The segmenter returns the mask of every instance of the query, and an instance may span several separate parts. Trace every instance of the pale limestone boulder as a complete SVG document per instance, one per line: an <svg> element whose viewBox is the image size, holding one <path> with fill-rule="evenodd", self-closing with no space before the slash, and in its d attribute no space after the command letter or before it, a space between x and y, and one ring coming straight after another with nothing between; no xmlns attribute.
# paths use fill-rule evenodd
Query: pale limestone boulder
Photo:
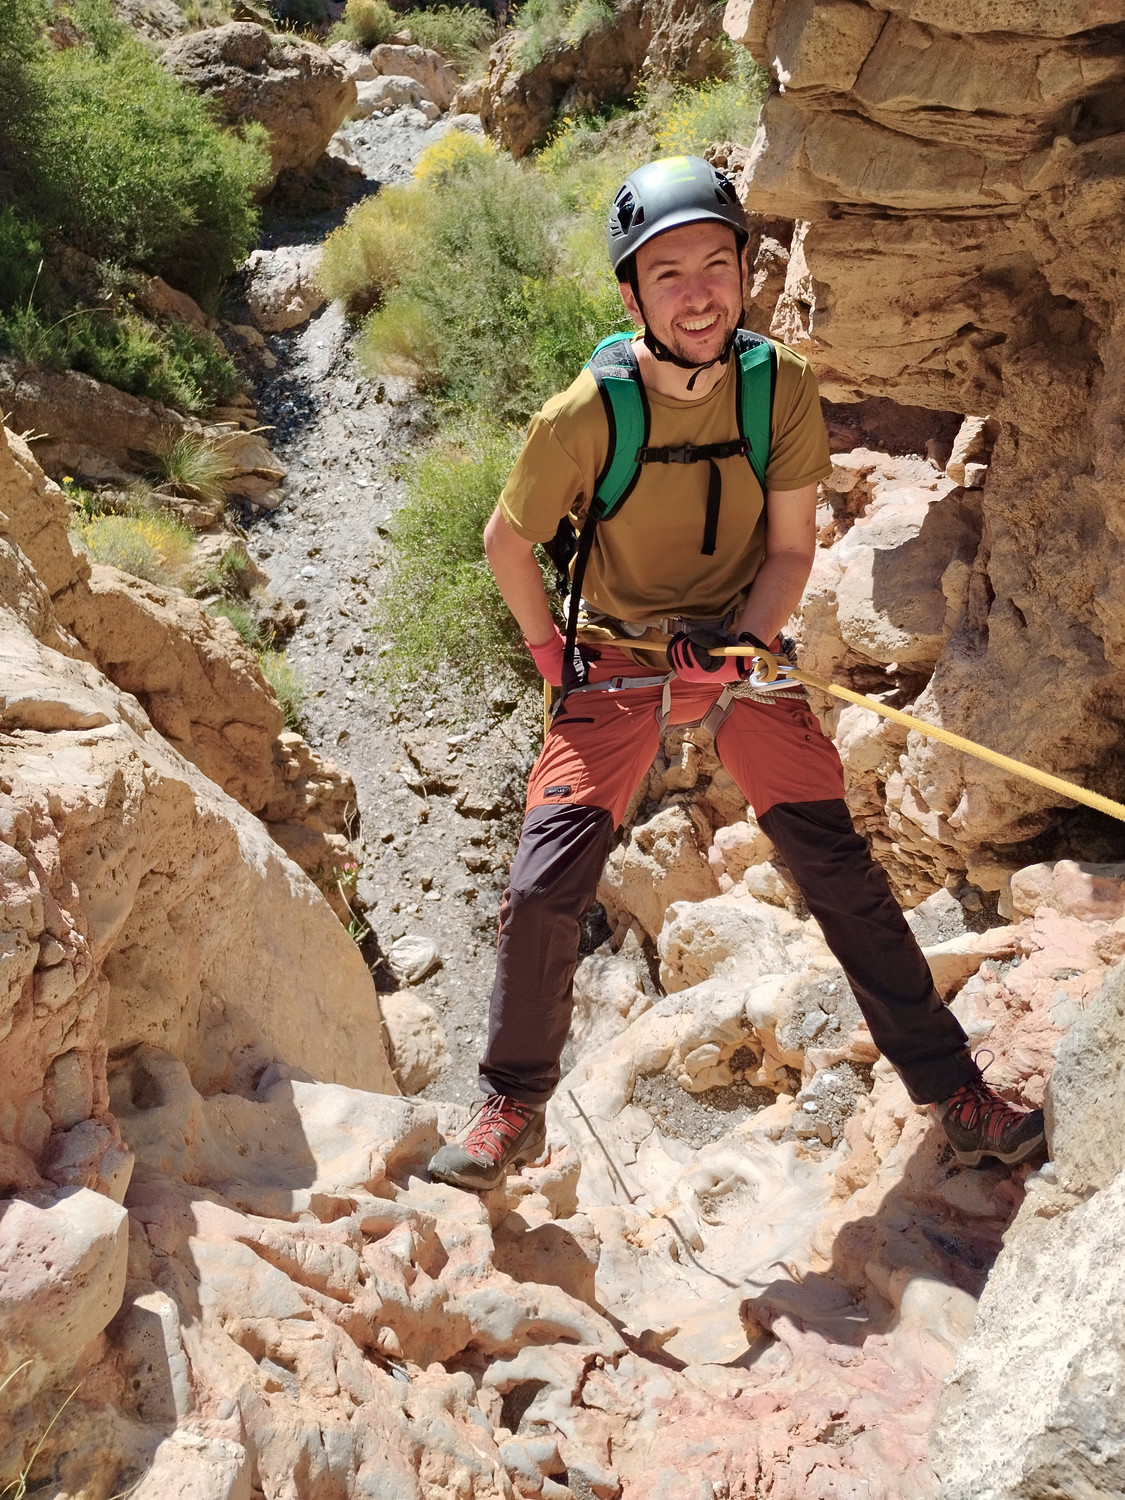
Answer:
<svg viewBox="0 0 1125 1500"><path fill-rule="evenodd" d="M1121 1334L1125 1305L1125 1269L1119 1251L1125 1227L1125 1143L1121 1059L1125 1052L1125 971L1119 965L1061 1045L1048 1097L1053 1161L1029 1180L1027 1196L986 1287L972 1335L962 1349L942 1400L930 1446L947 1500L1006 1500L1049 1491L1071 1495L1112 1495L1125 1485L1125 1362ZM1022 1371L1019 1381L1009 1379L1013 1367Z"/></svg>
<svg viewBox="0 0 1125 1500"><path fill-rule="evenodd" d="M205 1424L193 1425L176 1430L157 1446L148 1468L132 1493L141 1500L168 1500L169 1496L192 1500L252 1500L252 1460L244 1445L230 1436L207 1433Z"/></svg>
<svg viewBox="0 0 1125 1500"><path fill-rule="evenodd" d="M371 60L370 50L364 47L360 43L342 39L326 48L327 55L338 65L358 84L376 76L377 71Z"/></svg>
<svg viewBox="0 0 1125 1500"><path fill-rule="evenodd" d="M387 114L404 109L418 109L428 118L436 118L440 112L437 105L427 97L426 87L411 75L379 75L358 84L356 101L352 109L351 118L362 119L374 114Z"/></svg>
<svg viewBox="0 0 1125 1500"><path fill-rule="evenodd" d="M576 1058L595 1051L621 1033L652 1004L652 998L645 989L638 964L644 962L636 929L630 929L619 951L615 953L600 949L580 960L573 981L573 1012L571 1036Z"/></svg>
<svg viewBox="0 0 1125 1500"><path fill-rule="evenodd" d="M1033 916L1040 907L1047 907L1063 915L1090 921L1113 922L1125 915L1125 864L1094 864L1072 860L1063 860L1053 864L1039 864L1023 868L1012 875L1010 886L1012 909L1014 917Z"/></svg>
<svg viewBox="0 0 1125 1500"><path fill-rule="evenodd" d="M72 1371L93 1339L102 1332L117 1312L124 1292L128 1246L127 1212L115 1202L83 1187L38 1202L16 1197L5 1202L0 1213L0 1381L26 1361L31 1361L12 1389L34 1394L51 1374ZM8 1445L0 1438L0 1452Z"/></svg>
<svg viewBox="0 0 1125 1500"><path fill-rule="evenodd" d="M945 471L947 476L955 483L973 487L967 484L970 469L975 471L987 466L997 434L997 425L991 417L965 417L955 440Z"/></svg>
<svg viewBox="0 0 1125 1500"><path fill-rule="evenodd" d="M246 262L247 279L246 298L258 328L268 333L282 332L306 322L327 300L317 284L316 276L321 256L319 249L283 246L271 251L261 249L253 251Z"/></svg>
<svg viewBox="0 0 1125 1500"><path fill-rule="evenodd" d="M432 1006L407 990L379 995L379 1007L389 1044L391 1066L400 1089L407 1095L418 1093L441 1074L449 1063L446 1035Z"/></svg>
<svg viewBox="0 0 1125 1500"><path fill-rule="evenodd" d="M708 851L708 861L714 871L721 890L726 890L741 880L750 866L760 864L773 852L773 844L748 814L744 820L716 829L713 842Z"/></svg>
<svg viewBox="0 0 1125 1500"><path fill-rule="evenodd" d="M674 902L669 908L656 945L661 961L661 983L668 994L683 990L719 974L734 982L746 984L765 976L791 973L808 966L811 959L828 955L817 927L809 918L803 921L789 913L734 891L708 900Z"/></svg>
<svg viewBox="0 0 1125 1500"><path fill-rule="evenodd" d="M418 983L441 965L441 957L435 941L421 934L411 934L395 940L387 951L387 964L398 983L406 985Z"/></svg>
<svg viewBox="0 0 1125 1500"><path fill-rule="evenodd" d="M952 487L945 493L899 491L894 507L889 505L859 519L840 546L845 552L844 570L836 589L837 619L844 644L860 659L930 671L964 608L971 567L980 537L972 515L959 502Z"/></svg>
<svg viewBox="0 0 1125 1500"><path fill-rule="evenodd" d="M598 886L598 897L612 922L625 913L637 919L650 937L655 937L663 927L666 911L674 901L697 902L717 893L718 885L705 853L711 838L685 807L673 804L633 829L627 842L612 851Z"/></svg>
<svg viewBox="0 0 1125 1500"><path fill-rule="evenodd" d="M420 84L423 98L432 101L441 112L448 111L461 86L461 77L439 52L422 46L391 43L381 43L372 48L369 55L370 63L375 75L389 75L411 77Z"/></svg>
<svg viewBox="0 0 1125 1500"><path fill-rule="evenodd" d="M172 74L211 102L218 119L233 129L253 121L262 124L268 133L273 181L282 170L308 171L323 154L332 135L348 116L355 100L355 83L342 66L320 46L295 35L271 36L263 27L251 22L237 22L207 29L176 41L162 55L161 62Z"/></svg>

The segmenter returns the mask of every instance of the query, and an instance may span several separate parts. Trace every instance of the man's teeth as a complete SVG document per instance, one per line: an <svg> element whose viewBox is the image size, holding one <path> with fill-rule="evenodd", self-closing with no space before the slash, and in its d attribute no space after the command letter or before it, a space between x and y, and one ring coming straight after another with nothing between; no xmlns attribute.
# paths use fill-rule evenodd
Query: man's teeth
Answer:
<svg viewBox="0 0 1125 1500"><path fill-rule="evenodd" d="M715 321L714 315L706 318L691 320L682 320L682 327L688 331L698 331L711 326Z"/></svg>

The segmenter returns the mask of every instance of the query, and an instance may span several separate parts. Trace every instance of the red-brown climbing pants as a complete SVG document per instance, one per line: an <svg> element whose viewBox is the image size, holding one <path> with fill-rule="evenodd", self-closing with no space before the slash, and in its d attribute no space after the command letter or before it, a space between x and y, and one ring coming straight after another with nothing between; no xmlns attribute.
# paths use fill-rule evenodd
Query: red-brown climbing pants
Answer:
<svg viewBox="0 0 1125 1500"><path fill-rule="evenodd" d="M571 693L554 722L530 778L524 828L502 904L488 1039L480 1070L482 1088L530 1103L546 1102L559 1082L561 1054L569 1028L581 919L592 904L613 833L658 751L661 687ZM922 1104L946 1098L975 1074L963 1030L935 992L928 966L890 890L886 877L850 821L838 755L803 700L780 699L767 703L737 698L715 738L716 751L787 866L850 984L876 1044L900 1074L913 1101ZM672 681L670 724L696 724L715 701L721 688ZM641 675L641 669L611 647L591 670L591 680Z"/></svg>

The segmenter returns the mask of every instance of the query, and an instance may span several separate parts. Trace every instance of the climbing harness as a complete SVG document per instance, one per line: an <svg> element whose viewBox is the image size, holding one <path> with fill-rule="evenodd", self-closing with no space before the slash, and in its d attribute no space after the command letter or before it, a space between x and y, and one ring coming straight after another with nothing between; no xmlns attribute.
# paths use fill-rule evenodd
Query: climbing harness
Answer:
<svg viewBox="0 0 1125 1500"><path fill-rule="evenodd" d="M1121 821L1125 822L1125 805L1052 774L1026 764L882 703L871 697L829 682L778 659L771 653L746 644L714 648L713 655L754 655L762 665L746 682L751 687L759 670L765 671L758 684L775 680L779 670L785 678L870 710L903 726L1007 772ZM621 637L605 643L629 645L629 637ZM740 684L732 686L733 696L742 696Z"/></svg>

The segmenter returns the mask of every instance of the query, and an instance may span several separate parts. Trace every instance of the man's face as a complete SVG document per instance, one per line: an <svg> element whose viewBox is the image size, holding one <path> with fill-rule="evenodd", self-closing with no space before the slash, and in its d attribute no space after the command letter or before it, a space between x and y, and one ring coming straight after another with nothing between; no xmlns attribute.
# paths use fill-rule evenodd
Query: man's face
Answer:
<svg viewBox="0 0 1125 1500"><path fill-rule="evenodd" d="M668 230L643 245L636 254L637 278L643 314L628 284L621 284L621 294L629 313L640 322L645 322L658 339L682 359L693 364L705 364L718 358L738 324L742 313L745 267L732 229L715 221L703 221Z"/></svg>

